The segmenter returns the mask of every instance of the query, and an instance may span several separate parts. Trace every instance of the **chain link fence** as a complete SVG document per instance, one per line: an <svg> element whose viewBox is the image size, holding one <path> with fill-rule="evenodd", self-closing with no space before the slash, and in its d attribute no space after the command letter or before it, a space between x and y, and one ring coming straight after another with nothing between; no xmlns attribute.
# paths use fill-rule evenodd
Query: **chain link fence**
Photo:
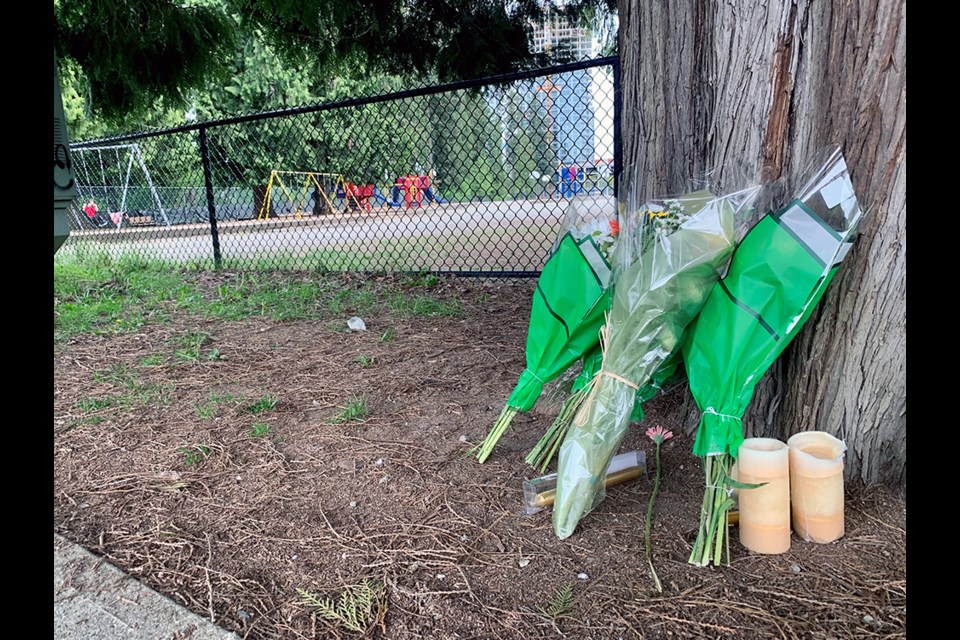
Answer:
<svg viewBox="0 0 960 640"><path fill-rule="evenodd" d="M425 271L499 277L534 276L544 263L570 199L614 197L620 160L618 84L619 61L611 57L477 80L421 88L74 144L72 149L78 196L70 210L71 235L60 252L142 257L205 267L313 269L370 272Z"/></svg>

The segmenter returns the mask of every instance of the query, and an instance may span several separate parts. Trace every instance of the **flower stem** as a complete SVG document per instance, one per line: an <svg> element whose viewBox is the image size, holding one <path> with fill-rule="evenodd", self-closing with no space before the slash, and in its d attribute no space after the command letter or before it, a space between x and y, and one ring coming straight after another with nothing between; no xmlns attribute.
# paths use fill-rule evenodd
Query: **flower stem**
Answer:
<svg viewBox="0 0 960 640"><path fill-rule="evenodd" d="M660 481L660 443L657 441L656 446L655 458L656 466L654 484L648 506L645 527L645 545L647 561L658 593L662 593L662 586L654 567L652 560L651 531L652 514L655 500L658 493Z"/></svg>
<svg viewBox="0 0 960 640"><path fill-rule="evenodd" d="M476 451L479 462L483 463L489 457L499 440L506 431L519 411L518 409L506 405L502 411L498 419L493 426L482 443L477 447L471 450L471 454Z"/></svg>
<svg viewBox="0 0 960 640"><path fill-rule="evenodd" d="M732 459L729 453L715 456L706 456L704 463L705 479L705 490L698 533L689 562L698 566L708 566L712 563L718 565L722 563L724 548L727 552L727 562L729 566L729 542L727 512L733 502L727 495L725 487L725 476Z"/></svg>
<svg viewBox="0 0 960 640"><path fill-rule="evenodd" d="M541 473L545 473L546 469L562 442L585 394L581 390L572 394L564 403L556 419L526 457L525 461Z"/></svg>

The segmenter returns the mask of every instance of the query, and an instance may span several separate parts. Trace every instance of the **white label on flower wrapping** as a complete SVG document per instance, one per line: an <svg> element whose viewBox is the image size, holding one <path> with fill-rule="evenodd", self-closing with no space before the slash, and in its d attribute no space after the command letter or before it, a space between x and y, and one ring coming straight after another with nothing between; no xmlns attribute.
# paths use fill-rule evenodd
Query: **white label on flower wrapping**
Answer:
<svg viewBox="0 0 960 640"><path fill-rule="evenodd" d="M832 209L855 197L853 187L848 175L844 174L824 185L819 191L827 207Z"/></svg>
<svg viewBox="0 0 960 640"><path fill-rule="evenodd" d="M794 233L820 260L824 265L829 266L834 263L834 259L840 249L841 241L826 228L822 222L816 219L802 207L795 205L784 212L780 217L780 222Z"/></svg>
<svg viewBox="0 0 960 640"><path fill-rule="evenodd" d="M604 259L596 245L593 242L587 241L579 245L583 256L590 265L600 281L601 285L605 288L609 286L611 275L611 270Z"/></svg>

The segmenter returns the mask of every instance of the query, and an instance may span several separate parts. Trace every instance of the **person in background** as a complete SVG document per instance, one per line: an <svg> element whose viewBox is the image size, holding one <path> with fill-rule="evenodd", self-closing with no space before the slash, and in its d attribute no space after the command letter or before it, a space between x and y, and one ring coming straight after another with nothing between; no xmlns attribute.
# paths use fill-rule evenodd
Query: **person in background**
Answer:
<svg viewBox="0 0 960 640"><path fill-rule="evenodd" d="M87 203L83 206L83 210L91 224L96 224L96 219L98 211L98 207L96 203L93 198L90 198Z"/></svg>

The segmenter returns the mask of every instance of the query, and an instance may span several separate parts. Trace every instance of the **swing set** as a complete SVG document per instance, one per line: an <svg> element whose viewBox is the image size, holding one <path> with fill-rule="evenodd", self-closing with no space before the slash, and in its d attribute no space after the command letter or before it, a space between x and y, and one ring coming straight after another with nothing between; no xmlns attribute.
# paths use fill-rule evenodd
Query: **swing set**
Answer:
<svg viewBox="0 0 960 640"><path fill-rule="evenodd" d="M363 185L355 185L346 181L342 174L332 173L287 171L272 170L268 182L266 192L257 215L258 220L267 219L276 204L288 205L292 213L298 221L307 211L306 207L312 188L314 195L314 212L331 213L337 209L336 200L344 200L343 208L347 210L370 209L369 199L373 194L373 190L369 188L370 194L365 193L368 189ZM278 188L283 198L275 198L274 193Z"/></svg>
<svg viewBox="0 0 960 640"><path fill-rule="evenodd" d="M115 214L113 223L119 228L127 211L131 180L135 168L139 170L149 190L151 203L162 219L166 226L170 226L170 221L165 211L138 144L131 144L76 148L71 150L78 194L77 203L92 199L102 203L106 212ZM89 224L96 226L108 226L112 223L103 220L97 225L97 221L79 213L76 207L70 207L79 227Z"/></svg>

